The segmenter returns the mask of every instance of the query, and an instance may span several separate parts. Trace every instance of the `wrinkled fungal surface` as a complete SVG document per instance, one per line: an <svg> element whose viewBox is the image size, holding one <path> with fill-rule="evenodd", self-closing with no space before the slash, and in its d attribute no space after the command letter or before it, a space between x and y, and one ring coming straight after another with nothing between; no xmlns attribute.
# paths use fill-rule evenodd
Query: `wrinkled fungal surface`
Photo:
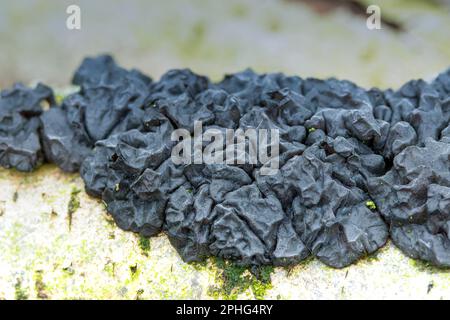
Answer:
<svg viewBox="0 0 450 320"><path fill-rule="evenodd" d="M43 113L43 109L46 105L54 106L55 102L52 90L45 85L39 84L33 89L28 88L21 84L16 84L10 89L2 91L0 95L0 165L6 168L14 168L21 171L30 171L43 162L43 152L39 134L40 124L39 116Z"/></svg>
<svg viewBox="0 0 450 320"><path fill-rule="evenodd" d="M212 256L230 259L242 265L270 264L280 266L295 264L312 255L329 266L342 268L374 252L385 244L389 236L406 255L448 268L450 263L450 68L430 83L420 80L410 81L398 90L363 89L350 81L307 79L280 74L257 74L250 70L225 76L222 81L215 83L186 69L169 71L157 82L135 70L124 70L107 55L85 59L73 77L73 84L79 86L79 91L66 97L60 105L55 105L51 89L42 85L30 90L21 85L2 92L0 103L0 165L26 171L32 170L44 160L57 164L64 172L80 171L88 194L102 199L119 227L149 237L165 232L184 261L200 261ZM177 141L172 141L171 135L175 129L183 129L194 137L196 121L201 121L203 133L210 128L225 134L227 129L277 129L279 133L279 170L273 175L262 174L265 163L200 163L178 164L170 156ZM250 149L246 147L238 157L249 158ZM42 101L48 101L49 109L43 110Z"/></svg>
<svg viewBox="0 0 450 320"><path fill-rule="evenodd" d="M152 81L137 71L129 71L117 66L110 56L101 56L95 59L87 58L76 72L73 78L73 84L80 86L80 91L65 98L61 106L51 108L41 117L42 123L42 138L47 159L56 164L64 171L72 172L79 170L82 162L90 152L96 142L107 138L115 133L126 131L134 127L140 115L140 110L148 93L148 84Z"/></svg>

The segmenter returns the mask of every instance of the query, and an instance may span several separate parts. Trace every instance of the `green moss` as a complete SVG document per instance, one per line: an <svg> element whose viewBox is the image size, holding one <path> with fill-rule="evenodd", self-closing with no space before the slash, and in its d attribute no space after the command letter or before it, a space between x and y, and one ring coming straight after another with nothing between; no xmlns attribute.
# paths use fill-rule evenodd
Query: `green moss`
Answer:
<svg viewBox="0 0 450 320"><path fill-rule="evenodd" d="M43 280L43 271L41 270L36 270L35 273L35 284L36 296L40 299L47 299L49 298L47 293L46 292L46 286Z"/></svg>
<svg viewBox="0 0 450 320"><path fill-rule="evenodd" d="M426 261L420 260L411 259L411 264L415 267L420 271L422 272L426 272L432 274L444 273L447 274L450 270L450 268L442 267L438 267Z"/></svg>
<svg viewBox="0 0 450 320"><path fill-rule="evenodd" d="M56 104L61 105L63 101L67 96L79 91L80 88L77 86L67 86L69 87L59 88L55 88L54 91L54 95Z"/></svg>
<svg viewBox="0 0 450 320"><path fill-rule="evenodd" d="M372 201L366 201L365 205L371 210L376 210L377 208L376 204Z"/></svg>
<svg viewBox="0 0 450 320"><path fill-rule="evenodd" d="M251 288L256 299L260 300L264 299L265 295L266 295L266 291L272 288L271 277L272 272L273 274L274 268L271 266L266 266L258 268L259 272L256 278L254 278L251 282Z"/></svg>
<svg viewBox="0 0 450 320"><path fill-rule="evenodd" d="M273 271L273 267L269 266L254 267L251 271L246 267L240 266L230 261L217 258L212 260L215 265L217 271L216 272L215 279L216 285L210 287L208 291L209 295L216 299L222 299L233 300L237 299L239 295L250 290L256 299L264 299L267 290L272 288L271 280L270 276Z"/></svg>
<svg viewBox="0 0 450 320"><path fill-rule="evenodd" d="M28 295L22 286L22 280L18 278L16 281L15 288L15 299L18 300L26 300L28 299Z"/></svg>
<svg viewBox="0 0 450 320"><path fill-rule="evenodd" d="M138 243L141 250L143 254L147 256L151 248L150 239L145 237L141 235L139 235L139 238Z"/></svg>
<svg viewBox="0 0 450 320"><path fill-rule="evenodd" d="M12 256L16 257L20 257L22 253L22 249L24 244L23 240L24 228L22 224L18 222L14 222L12 226L8 230L7 228L5 236L6 235L5 239L9 239L9 247L8 245L9 252Z"/></svg>
<svg viewBox="0 0 450 320"><path fill-rule="evenodd" d="M375 251L375 252L371 254L366 256L366 260L370 262L375 262L379 261L379 250Z"/></svg>
<svg viewBox="0 0 450 320"><path fill-rule="evenodd" d="M130 265L129 267L131 276L132 281L133 280L137 278L138 278L139 272L138 265L136 262L134 265Z"/></svg>
<svg viewBox="0 0 450 320"><path fill-rule="evenodd" d="M311 133L315 131L316 129L312 127L313 128L308 128L308 132Z"/></svg>
<svg viewBox="0 0 450 320"><path fill-rule="evenodd" d="M79 197L78 196L81 191L80 189L74 187L71 192L69 201L68 206L68 214L69 226L69 230L71 229L72 223L73 213L74 213L79 209L80 205Z"/></svg>
<svg viewBox="0 0 450 320"><path fill-rule="evenodd" d="M104 271L111 277L114 278L115 276L116 267L116 263L112 261L108 261L105 265L104 267Z"/></svg>
<svg viewBox="0 0 450 320"><path fill-rule="evenodd" d="M138 289L136 293L136 298L134 299L139 300L143 299L142 298L143 293L144 295L144 289Z"/></svg>
<svg viewBox="0 0 450 320"><path fill-rule="evenodd" d="M60 105L63 101L65 97L63 94L55 94L55 100L56 104Z"/></svg>
<svg viewBox="0 0 450 320"><path fill-rule="evenodd" d="M69 276L73 276L75 274L75 270L73 269L72 264L66 267L62 268L64 275Z"/></svg>
<svg viewBox="0 0 450 320"><path fill-rule="evenodd" d="M115 222L113 218L113 217L108 214L109 215L105 215L105 220L109 226L114 227L115 227Z"/></svg>
<svg viewBox="0 0 450 320"><path fill-rule="evenodd" d="M202 261L191 262L189 265L191 266L197 271L202 271L206 269L208 264L208 261L206 260Z"/></svg>

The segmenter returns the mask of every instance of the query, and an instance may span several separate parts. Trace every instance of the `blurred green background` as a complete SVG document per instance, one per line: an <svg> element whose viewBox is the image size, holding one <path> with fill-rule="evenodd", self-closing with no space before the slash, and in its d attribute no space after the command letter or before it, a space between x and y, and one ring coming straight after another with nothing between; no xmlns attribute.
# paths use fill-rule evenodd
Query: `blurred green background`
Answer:
<svg viewBox="0 0 450 320"><path fill-rule="evenodd" d="M171 68L190 67L195 71L219 79L224 74L251 67L260 72L279 71L304 76L347 78L365 86L398 86L411 78L432 76L450 66L450 17L448 0L365 0L361 1L339 0L334 1L314 0L236 0L218 1L196 0L189 1L177 0L160 1L152 0L21 0L17 1L2 1L0 5L0 86L8 86L15 81L31 82L38 79L50 84L65 85L69 83L73 72L84 56L107 52L112 53L121 65L128 67L136 67L155 78ZM385 25L382 30L367 30L364 15L352 13L347 3L378 4L382 10L382 17L401 25L403 31L396 32ZM72 3L81 7L82 30L71 31L66 28L66 7Z"/></svg>

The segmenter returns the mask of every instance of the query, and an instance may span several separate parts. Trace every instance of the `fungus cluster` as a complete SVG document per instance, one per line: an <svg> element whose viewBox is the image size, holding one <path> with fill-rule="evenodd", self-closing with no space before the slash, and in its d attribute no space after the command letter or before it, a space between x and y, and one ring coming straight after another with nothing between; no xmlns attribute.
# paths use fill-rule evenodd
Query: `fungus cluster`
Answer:
<svg viewBox="0 0 450 320"><path fill-rule="evenodd" d="M186 69L168 71L158 82L135 70L126 70L118 66L109 55L85 59L73 77L73 83L80 88L57 104L49 87L38 85L34 90L18 85L0 94L0 165L28 172L44 161L54 163L66 172L80 171L88 194L102 199L119 227L149 237L165 232L184 261L197 261L213 256L230 259L242 265L292 265L312 255L329 266L342 268L375 251L384 245L389 237L407 255L440 266L450 267L450 69L430 83L420 80L410 81L398 90L364 89L351 82L334 79L324 80L286 76L280 73L258 74L250 70L225 76L222 81L215 83ZM170 154L176 142L170 138L175 129L184 129L193 134L195 121L202 121L202 130L275 129L279 131L279 169L275 174L264 175L261 170L264 163L174 164Z"/></svg>

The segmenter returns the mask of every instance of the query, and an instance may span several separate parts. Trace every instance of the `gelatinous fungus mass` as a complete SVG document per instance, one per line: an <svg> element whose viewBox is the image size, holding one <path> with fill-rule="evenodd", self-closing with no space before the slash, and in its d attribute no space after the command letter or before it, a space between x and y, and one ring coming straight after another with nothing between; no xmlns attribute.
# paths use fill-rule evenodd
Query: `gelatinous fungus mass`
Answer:
<svg viewBox="0 0 450 320"><path fill-rule="evenodd" d="M80 89L56 104L50 88L39 84L34 90L18 85L1 93L0 108L0 165L28 172L45 160L56 164L64 171L80 171L88 194L101 198L119 227L149 237L165 232L184 261L201 261L211 256L229 260L239 266L282 265L294 265L312 255L329 266L342 268L374 252L386 243L389 236L406 255L448 268L450 263L450 68L430 83L420 80L410 81L398 90L363 89L350 81L307 79L279 74L257 74L250 70L226 76L217 84L186 69L169 71L157 82L135 70L126 70L116 65L110 55L85 59L73 77L73 82ZM174 129L187 129L192 135L195 121L202 121L203 129L279 129L279 171L273 175L262 175L261 164L175 164L170 157L175 142L170 139Z"/></svg>

